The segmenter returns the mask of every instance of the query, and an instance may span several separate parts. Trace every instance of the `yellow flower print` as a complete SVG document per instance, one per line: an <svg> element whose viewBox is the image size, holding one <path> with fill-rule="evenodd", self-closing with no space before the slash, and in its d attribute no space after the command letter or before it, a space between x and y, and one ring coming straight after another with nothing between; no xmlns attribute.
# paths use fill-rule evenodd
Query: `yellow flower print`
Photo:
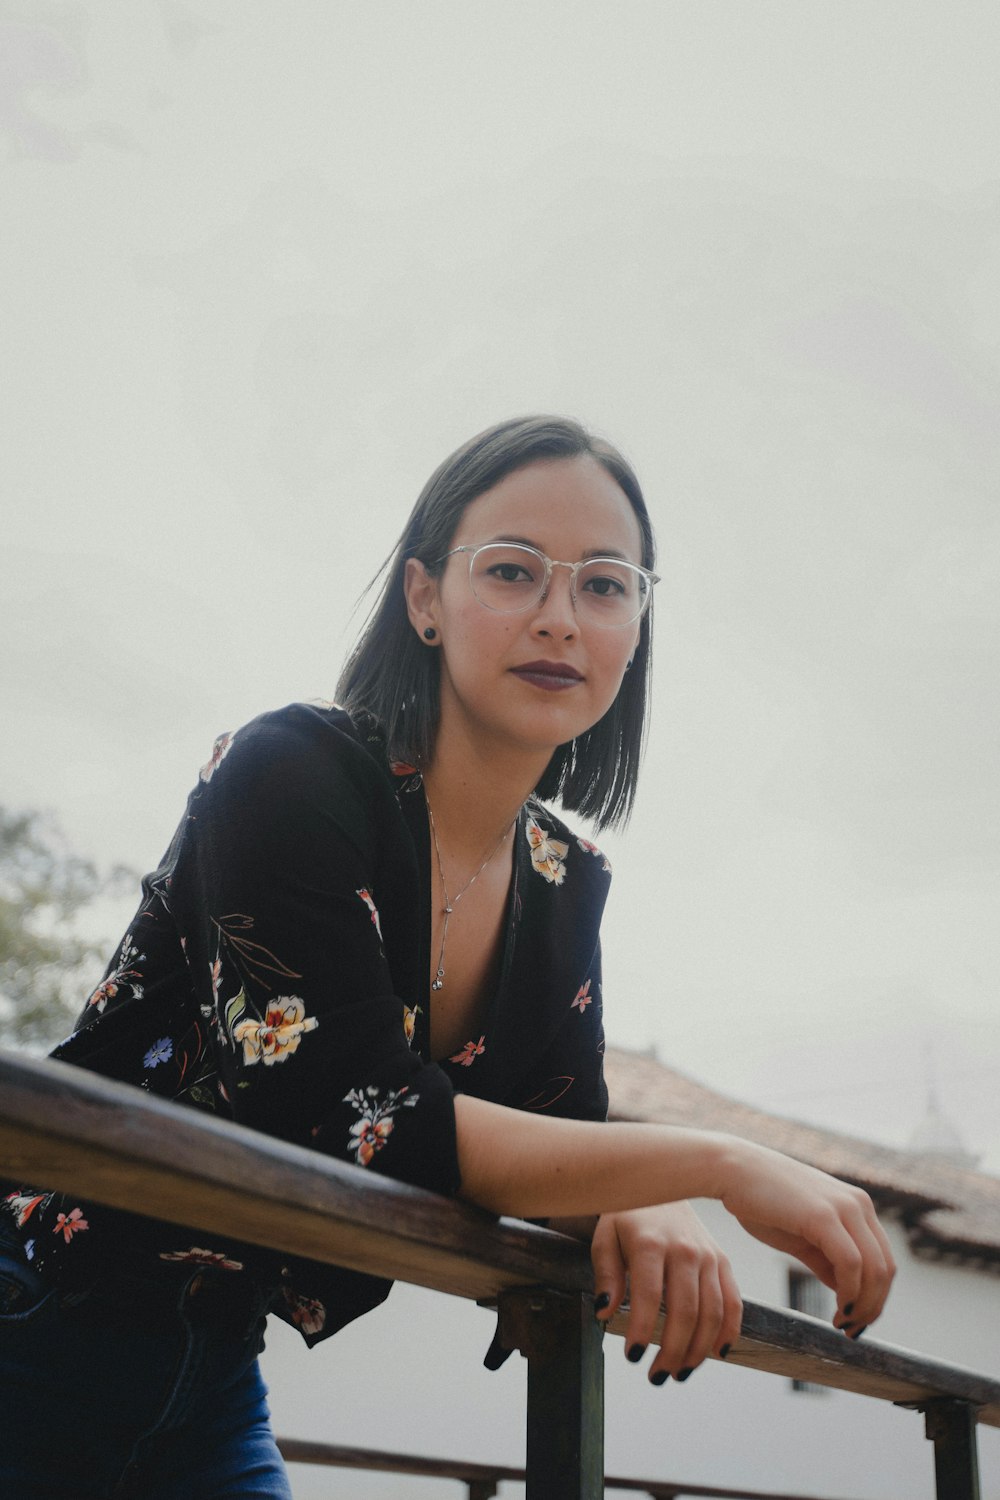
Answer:
<svg viewBox="0 0 1000 1500"><path fill-rule="evenodd" d="M301 1038L305 1033L316 1029L319 1023L316 1017L306 1018L304 1002L297 997L276 997L267 1005L264 1021L244 1020L235 1027L233 1034L234 1040L243 1044L243 1062L248 1066L261 1062L268 1066L285 1059L298 1048Z"/></svg>
<svg viewBox="0 0 1000 1500"><path fill-rule="evenodd" d="M566 842L548 837L536 821L529 816L526 825L526 834L531 850L531 858L533 869L552 884L559 885L563 882L565 875L565 866L563 862L568 852L568 846Z"/></svg>
<svg viewBox="0 0 1000 1500"><path fill-rule="evenodd" d="M403 1019L404 1033L408 1046L412 1045L416 1024L416 1017L422 1011L422 1007L416 1006L411 1007L404 1004L403 1011Z"/></svg>

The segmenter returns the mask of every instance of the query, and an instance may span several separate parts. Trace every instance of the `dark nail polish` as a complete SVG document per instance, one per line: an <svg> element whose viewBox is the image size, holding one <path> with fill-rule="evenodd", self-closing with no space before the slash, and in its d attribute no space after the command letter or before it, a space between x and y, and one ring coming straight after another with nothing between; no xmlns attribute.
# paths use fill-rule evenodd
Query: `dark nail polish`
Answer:
<svg viewBox="0 0 1000 1500"><path fill-rule="evenodd" d="M693 1372L693 1367L685 1367L676 1374L674 1378L678 1382L683 1382L687 1380Z"/></svg>
<svg viewBox="0 0 1000 1500"><path fill-rule="evenodd" d="M726 1359L731 1351L731 1344L727 1343L719 1349L719 1359Z"/></svg>
<svg viewBox="0 0 1000 1500"><path fill-rule="evenodd" d="M661 1369L649 1377L651 1384L658 1387L663 1385L669 1378L669 1372Z"/></svg>
<svg viewBox="0 0 1000 1500"><path fill-rule="evenodd" d="M595 1311L602 1311L609 1307L611 1299L608 1292L603 1292L595 1298Z"/></svg>
<svg viewBox="0 0 1000 1500"><path fill-rule="evenodd" d="M648 1345L635 1343L629 1346L626 1352L626 1356L629 1361L633 1363L638 1363L642 1358Z"/></svg>
<svg viewBox="0 0 1000 1500"><path fill-rule="evenodd" d="M854 1308L854 1302L850 1302L844 1305L843 1313L845 1317L849 1317Z"/></svg>
<svg viewBox="0 0 1000 1500"><path fill-rule="evenodd" d="M863 1325L850 1335L851 1339L857 1340L861 1338L869 1325Z"/></svg>

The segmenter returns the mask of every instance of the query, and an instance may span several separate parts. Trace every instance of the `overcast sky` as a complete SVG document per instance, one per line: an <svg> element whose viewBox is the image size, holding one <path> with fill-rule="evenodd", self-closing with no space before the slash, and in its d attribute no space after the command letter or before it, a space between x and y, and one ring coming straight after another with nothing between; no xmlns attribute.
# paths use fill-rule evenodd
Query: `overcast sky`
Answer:
<svg viewBox="0 0 1000 1500"><path fill-rule="evenodd" d="M630 831L607 842L617 872L606 924L606 1018L611 1042L645 1048L712 1085L779 1112L902 1144L923 1113L929 1085L968 1144L1000 1171L997 670L1000 653L1000 161L1000 10L992 3L665 0L339 3L0 0L0 290L6 389L0 416L4 500L1 794L7 805L51 808L83 854L146 868L157 861L216 734L289 699L329 695L356 622L350 612L433 466L458 443L493 420L534 409L573 413L616 440L640 470L660 540L656 703L640 800Z"/></svg>

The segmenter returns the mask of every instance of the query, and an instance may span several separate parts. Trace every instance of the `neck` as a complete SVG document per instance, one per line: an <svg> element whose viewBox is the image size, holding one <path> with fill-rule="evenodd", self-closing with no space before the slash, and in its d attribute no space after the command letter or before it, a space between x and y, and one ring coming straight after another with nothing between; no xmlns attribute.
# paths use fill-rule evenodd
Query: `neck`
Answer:
<svg viewBox="0 0 1000 1500"><path fill-rule="evenodd" d="M432 762L424 769L423 779L441 839L451 853L473 857L495 839L513 820L522 804L535 787L548 762L548 756L530 758L494 753L458 734L439 734Z"/></svg>

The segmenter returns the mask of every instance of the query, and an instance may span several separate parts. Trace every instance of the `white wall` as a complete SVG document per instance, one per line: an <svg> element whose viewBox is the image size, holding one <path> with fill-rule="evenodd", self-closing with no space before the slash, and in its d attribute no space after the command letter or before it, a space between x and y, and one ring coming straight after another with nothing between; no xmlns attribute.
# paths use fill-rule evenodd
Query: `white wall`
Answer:
<svg viewBox="0 0 1000 1500"><path fill-rule="evenodd" d="M933 1458L920 1415L842 1392L793 1394L789 1381L712 1362L683 1385L648 1386L643 1369L627 1365L621 1339L606 1343L606 1451L608 1472L875 1500L933 1496ZM469 1304L398 1285L386 1305L310 1353L286 1327L274 1324L265 1361L277 1431L320 1440L520 1465L524 1454L525 1362L515 1355L499 1373L489 1374L480 1365L494 1328L492 1316ZM995 1375L1000 1374L1000 1279L912 1260L901 1233L889 1227L900 1270L892 1300L877 1337ZM297 1467L291 1472L297 1500L441 1500L465 1494L457 1484ZM714 1204L707 1204L703 1216L732 1256L745 1296L778 1305L786 1303L787 1260L744 1236ZM1000 1500L1000 1430L980 1430L983 1500ZM521 1487L505 1485L500 1500L516 1500Z"/></svg>

